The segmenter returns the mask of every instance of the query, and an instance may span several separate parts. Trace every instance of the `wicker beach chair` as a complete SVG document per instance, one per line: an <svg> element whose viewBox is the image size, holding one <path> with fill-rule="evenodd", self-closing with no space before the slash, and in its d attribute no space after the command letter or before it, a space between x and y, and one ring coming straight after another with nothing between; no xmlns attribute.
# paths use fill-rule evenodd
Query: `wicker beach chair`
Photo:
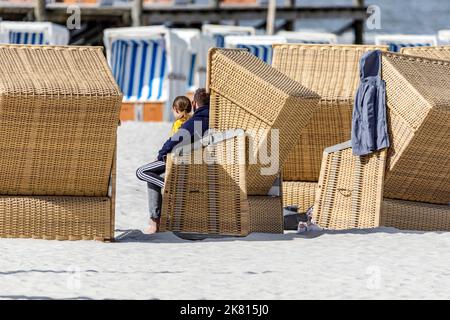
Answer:
<svg viewBox="0 0 450 320"><path fill-rule="evenodd" d="M249 210L246 191L246 140L243 131L231 131L225 134L217 133L218 138L207 137L191 146L188 151L181 149L169 155L166 167L165 187L163 194L163 201L161 231L168 231L199 234L246 236L249 232ZM203 161L210 158L209 162Z"/></svg>
<svg viewBox="0 0 450 320"><path fill-rule="evenodd" d="M359 59L367 51L376 49L387 50L387 46L324 45L286 44L274 45L274 53L272 66L308 88L318 93L321 97L319 104L309 122L300 132L297 142L284 163L283 168L283 199L284 205L297 205L302 212L314 204L315 189L319 177L323 151L326 148L350 139L351 119L354 97L359 81Z"/></svg>
<svg viewBox="0 0 450 320"><path fill-rule="evenodd" d="M402 48L400 52L404 54L423 57L427 58L443 60L450 60L450 45L445 45L447 46L436 46L414 47L406 47Z"/></svg>
<svg viewBox="0 0 450 320"><path fill-rule="evenodd" d="M224 172L223 176L235 176L245 180L245 184L236 179L216 178L208 176L207 165L200 166L203 174L198 174L201 183L193 177L183 178L187 173L180 175L178 170L196 170L189 165L182 167L170 161L167 175L163 201L163 221L166 225L165 230L194 233L240 235L244 235L250 232L268 232L279 233L283 232L282 208L279 168L296 142L294 137L298 135L302 128L309 120L319 100L318 95L302 86L245 50L239 49L210 49L209 56L207 86L211 95L210 106L210 128L217 132L225 132L238 129L244 130L248 139L245 150L246 167L234 168L235 175ZM175 207L174 203L180 200L179 192L190 192L191 188L209 190L214 189L222 198L225 209L219 205L193 205L194 200L185 200L193 203L188 205L184 202L184 207ZM248 226L242 229L218 229L207 223L212 215L215 222L230 215L233 222L242 218L245 206L248 210ZM279 134L279 144L274 140L273 145L279 148L273 156L279 164L272 173L263 170L271 165L260 161L260 155L266 147L272 147L271 143L275 136L271 129L276 129ZM243 200L237 196L237 188L246 194L244 207L239 207ZM234 195L221 192L228 188L235 188ZM167 217L171 217L171 222L167 225ZM209 199L216 199L216 196L209 196ZM200 190L196 196L202 197ZM259 159L251 163L250 159ZM226 182L229 186L221 186Z"/></svg>
<svg viewBox="0 0 450 320"><path fill-rule="evenodd" d="M450 62L390 53L382 53L382 77L386 82L388 117L391 145L389 149L364 157L353 156L350 146L346 144L334 147L325 151L314 208L316 219L323 227L340 229L376 227L382 225L404 229L427 230L450 230L450 151L450 90L447 85L450 80Z"/></svg>
<svg viewBox="0 0 450 320"><path fill-rule="evenodd" d="M112 76L100 47L65 47L41 46L0 45L0 137L1 141L0 174L0 237L13 237L53 239L86 239L109 240L113 238L114 226L116 132L122 95Z"/></svg>

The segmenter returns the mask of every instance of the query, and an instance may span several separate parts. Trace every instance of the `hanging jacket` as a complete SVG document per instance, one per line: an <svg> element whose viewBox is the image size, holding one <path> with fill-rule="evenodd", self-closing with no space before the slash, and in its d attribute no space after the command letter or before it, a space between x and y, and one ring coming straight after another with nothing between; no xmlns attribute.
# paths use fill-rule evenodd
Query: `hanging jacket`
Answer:
<svg viewBox="0 0 450 320"><path fill-rule="evenodd" d="M354 155L366 155L377 151L389 147L389 139L387 127L386 110L386 88L385 81L381 79L381 51L377 50L365 53L360 60L360 84L357 90L355 98L352 119L351 144Z"/></svg>

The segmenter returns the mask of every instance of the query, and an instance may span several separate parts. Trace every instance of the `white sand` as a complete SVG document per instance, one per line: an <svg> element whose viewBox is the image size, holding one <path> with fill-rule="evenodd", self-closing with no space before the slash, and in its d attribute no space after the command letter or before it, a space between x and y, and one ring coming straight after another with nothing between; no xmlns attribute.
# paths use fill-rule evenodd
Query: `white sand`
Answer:
<svg viewBox="0 0 450 320"><path fill-rule="evenodd" d="M75 242L11 239L0 239L0 298L63 298L200 299L269 299L356 298L393 299L450 298L450 233L431 233L409 232L387 229L321 233L274 235L255 234L243 239L222 239L191 242L180 239L169 233L147 236L140 233L147 219L145 184L135 179L135 168L152 159L171 128L169 124L124 123L119 130L118 194L116 225L121 241L116 243L106 243L83 241Z"/></svg>

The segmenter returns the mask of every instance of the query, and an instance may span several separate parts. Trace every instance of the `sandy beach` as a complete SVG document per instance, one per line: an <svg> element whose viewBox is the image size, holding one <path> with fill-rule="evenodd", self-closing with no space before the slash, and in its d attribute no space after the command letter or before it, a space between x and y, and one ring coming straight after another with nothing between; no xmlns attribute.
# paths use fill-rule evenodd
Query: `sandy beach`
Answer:
<svg viewBox="0 0 450 320"><path fill-rule="evenodd" d="M0 299L9 299L239 299L445 299L450 297L450 233L400 231L392 228L335 232L330 231L299 234L292 233L281 235L253 234L245 238L210 239L195 242L183 240L170 233L145 235L141 232L147 221L146 185L135 178L135 168L154 159L159 148L169 133L170 123L137 123L127 122L119 128L116 228L117 243L105 243L90 241L65 242L21 239L0 239Z"/></svg>

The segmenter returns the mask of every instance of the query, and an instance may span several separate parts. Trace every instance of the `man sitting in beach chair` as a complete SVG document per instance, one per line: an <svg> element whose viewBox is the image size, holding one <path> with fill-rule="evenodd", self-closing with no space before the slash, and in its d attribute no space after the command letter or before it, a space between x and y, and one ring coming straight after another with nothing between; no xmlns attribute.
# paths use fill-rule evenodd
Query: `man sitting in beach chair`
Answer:
<svg viewBox="0 0 450 320"><path fill-rule="evenodd" d="M202 138L204 134L209 128L209 108L210 96L203 87L195 91L192 105L194 112L193 116L183 124L177 132L165 142L158 154L157 160L140 167L136 172L138 179L147 182L148 190L148 196L149 212L150 218L148 227L144 232L150 234L158 232L161 214L162 200L162 189L164 186L164 176L166 168L166 157L174 148L189 144ZM189 135L191 139L183 139Z"/></svg>

